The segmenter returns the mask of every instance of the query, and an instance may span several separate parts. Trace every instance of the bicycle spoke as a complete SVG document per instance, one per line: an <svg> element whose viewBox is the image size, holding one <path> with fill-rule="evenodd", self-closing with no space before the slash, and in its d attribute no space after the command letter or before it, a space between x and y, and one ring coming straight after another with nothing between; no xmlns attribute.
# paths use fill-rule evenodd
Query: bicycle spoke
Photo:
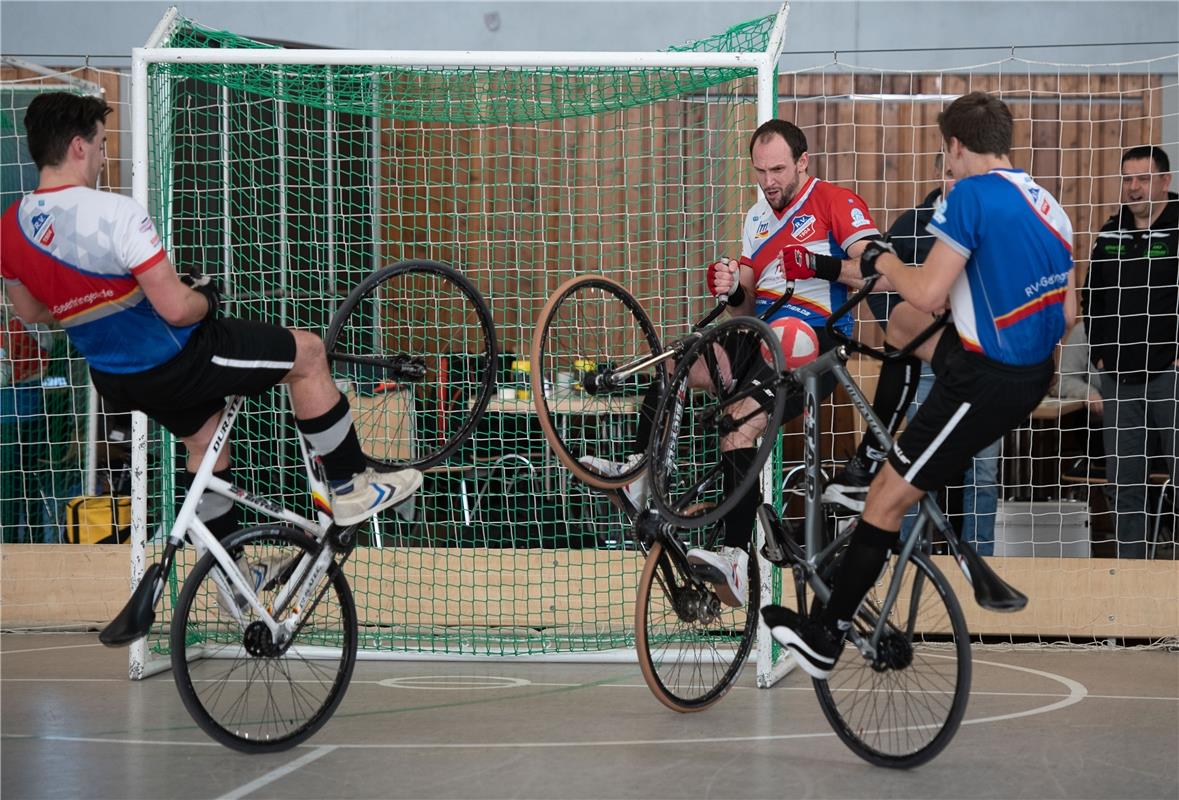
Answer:
<svg viewBox="0 0 1179 800"><path fill-rule="evenodd" d="M849 646L828 680L814 682L822 708L842 740L856 753L873 764L891 767L912 767L929 760L944 748L958 727L965 710L970 680L969 639L960 610L946 580L924 556L915 553L906 566L905 579L909 581L886 614L883 602L893 578L894 561L871 590L855 621L858 635L870 640L878 624L883 626L874 652L868 659Z"/></svg>

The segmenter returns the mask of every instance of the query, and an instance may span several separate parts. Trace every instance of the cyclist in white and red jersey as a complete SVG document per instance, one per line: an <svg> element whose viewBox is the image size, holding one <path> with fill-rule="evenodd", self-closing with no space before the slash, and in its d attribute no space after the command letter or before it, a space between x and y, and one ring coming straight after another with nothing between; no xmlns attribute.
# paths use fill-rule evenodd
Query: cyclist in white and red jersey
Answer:
<svg viewBox="0 0 1179 800"><path fill-rule="evenodd" d="M1009 161L1013 124L1008 106L988 93L976 92L960 97L938 116L948 166L958 183L939 205L926 229L937 239L920 269L909 269L884 241L869 243L858 261L864 278L877 273L887 278L906 301L894 308L886 336L894 347L904 346L930 323L930 314L950 307L953 323L916 349L914 355L931 364L936 378L930 393L887 456L887 460L871 482L847 550L831 580L833 592L826 606L812 616L775 606L764 607L762 615L777 641L793 649L801 666L815 678L827 678L842 651L844 638L859 604L898 541L902 517L924 493L941 488L947 475L960 474L975 453L1024 421L1045 395L1054 372L1054 349L1076 319L1071 223L1054 197ZM873 404L879 418L904 417L907 396L896 377L901 362L884 362ZM830 488L853 491L857 484L846 472Z"/></svg>
<svg viewBox="0 0 1179 800"><path fill-rule="evenodd" d="M787 326L784 338L809 341L808 356L789 365L795 367L835 346L823 328L832 311L844 303L849 293L846 284L861 285L862 279L854 259L879 232L864 201L850 190L808 175L809 155L805 133L788 121L773 119L762 124L751 136L749 146L751 162L762 197L745 215L740 260L722 258L707 267L706 286L714 296L726 296L732 316L760 313L782 296L788 281L796 282L790 299L768 322ZM757 490L724 518L724 541L718 552L696 547L686 554L692 563L708 565L717 579L717 595L726 603L739 606L745 604L748 556L756 512L761 500ZM733 494L755 458L757 439L762 435L767 420L765 414L753 416L742 427L720 439L723 492ZM645 422L655 404L645 397L636 451L643 450L651 426ZM688 377L691 388L711 390L711 380L702 364ZM802 413L803 397L797 394L787 400L786 421ZM824 397L834 390L835 378L829 374L821 377L820 388ZM612 465L594 457L585 457L581 460L607 473ZM639 480L626 489L637 506ZM850 334L850 320L838 324ZM746 360L734 351L729 359Z"/></svg>
<svg viewBox="0 0 1179 800"><path fill-rule="evenodd" d="M256 395L279 383L288 383L298 428L321 459L329 485L331 510L338 525L353 524L408 498L421 484L421 475L412 469L380 474L368 468L352 422L348 403L330 377L322 340L312 333L246 320L218 317L219 297L215 284L203 277L178 276L146 211L132 199L96 189L105 158L105 119L112 109L100 99L58 92L39 95L29 105L25 119L29 150L39 169L39 187L8 208L0 219L0 270L8 300L25 322L58 322L89 365L93 383L111 411L141 410L183 440L188 450L188 480L197 469L229 395ZM221 538L237 529L236 506L226 499L206 492L197 513L213 533ZM229 481L229 450L223 450L215 474Z"/></svg>

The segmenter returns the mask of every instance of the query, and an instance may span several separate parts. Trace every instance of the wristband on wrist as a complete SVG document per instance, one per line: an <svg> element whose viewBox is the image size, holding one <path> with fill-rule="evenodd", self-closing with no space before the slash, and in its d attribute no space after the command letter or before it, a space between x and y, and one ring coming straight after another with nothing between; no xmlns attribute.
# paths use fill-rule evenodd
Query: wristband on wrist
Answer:
<svg viewBox="0 0 1179 800"><path fill-rule="evenodd" d="M745 290L739 283L734 291L730 293L727 299L728 306L739 306L745 301Z"/></svg>
<svg viewBox="0 0 1179 800"><path fill-rule="evenodd" d="M842 270L842 260L836 257L828 255L815 254L812 256L815 276L824 280L835 282L840 279Z"/></svg>

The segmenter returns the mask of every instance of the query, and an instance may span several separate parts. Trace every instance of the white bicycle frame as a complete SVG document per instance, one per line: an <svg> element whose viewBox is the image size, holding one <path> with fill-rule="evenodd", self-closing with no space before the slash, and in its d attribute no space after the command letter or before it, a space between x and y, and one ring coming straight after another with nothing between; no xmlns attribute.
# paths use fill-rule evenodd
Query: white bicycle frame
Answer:
<svg viewBox="0 0 1179 800"><path fill-rule="evenodd" d="M336 550L329 546L323 547L312 563L306 558L301 559L295 570L269 608L260 603L253 586L249 584L227 551L195 513L203 492L208 491L312 533L318 541L324 542L333 523L331 516L322 511L318 511L318 521L312 521L265 498L253 495L213 474L218 457L228 443L231 430L244 402L243 396L230 397L171 530L169 542L179 549L186 539L194 545L200 558L209 553L222 569L211 574L219 589L243 598L258 619L266 625L276 643L284 642L297 627L312 590L333 559ZM312 468L313 459L304 438L298 437L305 471L313 495L327 501L326 487ZM289 606L294 610L281 623L275 620L272 611L280 612ZM233 613L238 622L242 623L241 612L234 608Z"/></svg>

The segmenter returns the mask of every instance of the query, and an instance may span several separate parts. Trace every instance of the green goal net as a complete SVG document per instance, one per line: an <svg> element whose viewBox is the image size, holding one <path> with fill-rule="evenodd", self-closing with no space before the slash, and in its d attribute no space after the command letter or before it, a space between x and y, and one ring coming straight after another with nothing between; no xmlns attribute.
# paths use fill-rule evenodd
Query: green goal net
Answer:
<svg viewBox="0 0 1179 800"><path fill-rule="evenodd" d="M524 392L524 365L537 315L552 290L572 275L595 272L615 278L638 298L667 342L710 309L702 288L702 266L739 239L741 216L755 197L743 154L758 113L756 67L418 67L386 63L362 65L227 64L218 54L271 46L179 18L163 46L209 49L209 61L153 62L148 68L149 206L176 264L220 276L229 293L228 313L323 332L347 291L380 266L407 259L431 259L453 265L471 279L491 304L502 355L496 371L500 390ZM635 584L641 567L624 517L600 496L572 480L546 447L535 415L517 404L488 411L469 444L453 460L430 471L412 509L384 516L365 530L348 567L360 610L361 646L369 651L499 654L600 650L632 645ZM249 490L312 514L286 398L277 391L248 403L234 436L235 481ZM161 548L173 508L174 444L156 432L151 449L148 563ZM667 52L760 53L768 47L776 16L764 17ZM153 654L164 654L175 583L148 644ZM452 383L471 379L456 367Z"/></svg>

